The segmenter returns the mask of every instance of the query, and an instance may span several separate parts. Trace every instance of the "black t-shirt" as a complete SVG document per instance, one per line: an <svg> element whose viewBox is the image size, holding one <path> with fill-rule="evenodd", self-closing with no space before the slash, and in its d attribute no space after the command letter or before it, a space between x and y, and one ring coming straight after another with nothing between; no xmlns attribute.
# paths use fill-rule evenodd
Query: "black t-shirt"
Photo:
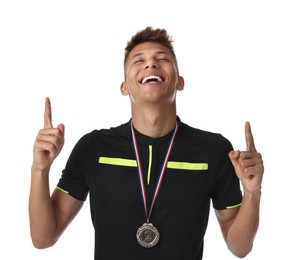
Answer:
<svg viewBox="0 0 303 260"><path fill-rule="evenodd" d="M131 132L131 121L116 127L108 129L95 130L83 136L74 147L58 184L59 188L79 200L85 200L89 194L92 221L95 229L95 260L152 260L156 259L175 260L201 260L203 253L204 237L208 221L210 204L212 201L213 207L220 210L240 204L242 199L239 181L227 154L233 149L231 143L221 135L193 128L183 123L177 118L180 126L176 136L159 192L152 210L150 221L160 231L160 239L158 244L151 248L144 248L137 242L136 233L139 227L146 222L146 218L138 174L136 158ZM158 138L151 138L141 134L136 131L136 135L149 208L172 134Z"/></svg>

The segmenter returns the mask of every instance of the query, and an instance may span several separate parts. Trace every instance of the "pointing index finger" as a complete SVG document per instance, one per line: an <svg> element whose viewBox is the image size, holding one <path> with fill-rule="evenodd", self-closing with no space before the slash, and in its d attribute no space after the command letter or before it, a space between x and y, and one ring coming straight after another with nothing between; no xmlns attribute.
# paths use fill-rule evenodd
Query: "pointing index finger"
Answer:
<svg viewBox="0 0 303 260"><path fill-rule="evenodd" d="M51 105L50 100L48 97L45 99L45 103L44 120L44 128L50 128L54 127L52 126L52 122Z"/></svg>
<svg viewBox="0 0 303 260"><path fill-rule="evenodd" d="M255 144L254 143L254 139L252 134L251 127L249 122L246 122L245 125L245 131L246 147L247 145L246 151L251 151L256 152Z"/></svg>

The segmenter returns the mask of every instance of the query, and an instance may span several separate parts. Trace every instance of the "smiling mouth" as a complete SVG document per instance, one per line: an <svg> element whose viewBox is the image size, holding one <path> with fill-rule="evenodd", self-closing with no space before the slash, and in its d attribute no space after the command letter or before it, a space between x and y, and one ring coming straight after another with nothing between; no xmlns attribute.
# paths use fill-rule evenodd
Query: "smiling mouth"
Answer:
<svg viewBox="0 0 303 260"><path fill-rule="evenodd" d="M151 75L144 77L141 81L140 83L143 84L153 82L162 82L165 80L161 77L156 75Z"/></svg>

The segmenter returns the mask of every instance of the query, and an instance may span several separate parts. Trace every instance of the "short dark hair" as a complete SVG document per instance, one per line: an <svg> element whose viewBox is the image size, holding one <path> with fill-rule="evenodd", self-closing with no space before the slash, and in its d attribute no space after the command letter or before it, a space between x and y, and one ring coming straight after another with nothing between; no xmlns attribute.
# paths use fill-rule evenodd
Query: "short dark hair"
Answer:
<svg viewBox="0 0 303 260"><path fill-rule="evenodd" d="M127 43L125 49L124 66L130 52L139 44L146 42L153 42L158 43L168 48L172 55L174 56L175 60L177 60L176 57L174 50L172 37L168 34L166 30L158 28L154 29L150 26L149 26L139 31L134 35L131 38Z"/></svg>

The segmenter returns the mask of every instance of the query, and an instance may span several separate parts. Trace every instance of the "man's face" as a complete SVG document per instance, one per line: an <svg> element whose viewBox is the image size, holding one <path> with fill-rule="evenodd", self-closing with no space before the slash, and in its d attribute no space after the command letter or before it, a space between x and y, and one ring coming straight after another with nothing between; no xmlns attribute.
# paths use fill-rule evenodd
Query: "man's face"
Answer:
<svg viewBox="0 0 303 260"><path fill-rule="evenodd" d="M178 90L183 89L183 81L182 77L179 77L175 58L167 48L159 43L150 42L146 42L136 46L129 54L125 64L125 80L121 86L122 95L129 95L132 101L136 103L141 102L174 102L177 89Z"/></svg>

